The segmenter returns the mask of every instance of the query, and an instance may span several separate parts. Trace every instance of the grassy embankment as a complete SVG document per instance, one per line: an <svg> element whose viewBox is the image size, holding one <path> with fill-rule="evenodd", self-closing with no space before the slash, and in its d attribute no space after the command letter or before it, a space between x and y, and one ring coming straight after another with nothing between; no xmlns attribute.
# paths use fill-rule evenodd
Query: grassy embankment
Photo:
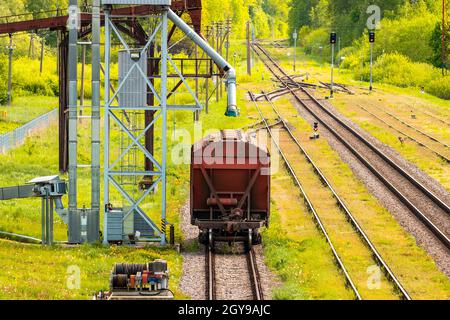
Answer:
<svg viewBox="0 0 450 320"><path fill-rule="evenodd" d="M311 131L311 127L306 121L299 117L289 101L284 99L276 103L282 114L295 128L294 133L314 159L352 211L361 225L413 298L418 299L448 299L450 292L450 282L438 269L433 261L424 250L417 246L413 237L406 233L392 216L354 175L348 165L342 162L338 155L328 144L325 140L310 141L308 137ZM307 192L322 211L327 228L332 235L336 245L347 252L351 252L358 249L352 245L343 228L337 226L337 217L329 216L329 212L333 211L333 203L323 201L320 183L309 183L312 173L304 168L299 175L301 182L308 185ZM288 219L298 210L297 206L289 207L290 201L283 205L290 208L276 211L271 220L277 220L276 215L280 214L281 227L277 231L283 230L283 237L289 237L290 230L295 230L298 226ZM293 268L295 267L269 251L266 251L268 264L273 267L281 262ZM289 273L290 280L277 290L282 297L289 288L287 284L300 283L303 275L295 276ZM272 195L276 208L281 208L286 188L277 192L274 185ZM281 234L270 229L264 235L264 240L269 242ZM358 264L356 256L344 254L350 263ZM294 167L301 168L301 160L294 157L293 161ZM306 293L314 287L305 284L301 289ZM364 286L364 278L358 279L360 285ZM368 290L369 296L377 296ZM267 107L263 107L269 115ZM294 277L297 281L292 283Z"/></svg>
<svg viewBox="0 0 450 320"><path fill-rule="evenodd" d="M4 293L3 298L88 298L95 290L106 289L108 285L108 273L114 262L119 261L136 262L162 256L169 261L172 275L171 286L177 297L183 297L176 288L181 275L181 258L172 250L163 250L152 248L141 250L114 247L104 248L93 246L80 246L76 248L45 248L2 241L0 248L0 261L7 271L0 278L0 292ZM264 246L267 264L282 280L281 286L274 291L274 297L282 299L308 298L329 299L343 299L352 298L351 293L344 287L342 279L332 261L331 253L323 238L317 231L298 194L292 192L287 194L286 189L296 190L291 181L282 170L273 177L271 228L264 233ZM0 158L2 169L0 180L3 185L19 184L37 175L51 174L57 171L57 130L56 125L40 135L40 139L28 140L25 145ZM224 106L223 99L220 106L212 102L210 115L202 117L203 129L240 127L256 121L256 116L247 117L252 111L252 106L245 98L245 93L248 88L265 88L264 85L271 85L268 74L260 64L256 64L252 78L245 76L240 77L239 98L242 114L239 121L223 117ZM39 210L39 200L24 200L0 203L2 215L0 228L39 237L40 229ZM176 166L172 164L169 167L169 221L176 223L178 240L182 240L178 224L178 211L187 199L189 180L188 165ZM67 267L73 264L80 266L82 282L80 290L68 290L65 285ZM82 188L89 185L88 175L80 170L80 204L89 204L89 192ZM176 128L184 127L192 133L192 115L180 112L176 116ZM59 220L55 227L56 238L64 241L66 229ZM158 210L155 199L149 199L149 203L145 204L157 218ZM81 160L89 160L89 148L81 148ZM241 75L245 73L245 61L240 61L238 70ZM429 275L442 280L441 276L434 273L435 267L431 266ZM86 124L79 135L86 138L89 134ZM242 46L236 49L240 59L244 57L244 50ZM33 281L26 287L18 285L31 277ZM34 276L28 275L30 260L33 264ZM173 123L173 118L170 114L169 123ZM308 127L304 127L305 132L309 132ZM171 140L170 147L176 143Z"/></svg>
<svg viewBox="0 0 450 320"><path fill-rule="evenodd" d="M450 169L448 164L442 159L427 149L408 139L402 144L398 138L400 136L404 137L395 130L387 126L360 108L362 106L383 118L397 129L408 134L429 146L440 151L445 155L449 156L449 149L443 146L436 148L436 143L408 128L400 122L380 112L379 108L388 111L407 123L449 145L450 141L450 112L449 101L438 98L428 94L421 93L419 88L401 88L380 83L374 83L374 93L368 94L368 83L354 80L351 70L341 69L340 73L335 69L335 82L350 85L357 95L349 95L345 93L336 92L331 103L343 114L379 140L391 147L408 160L443 185L446 189L450 191ZM329 63L318 58L305 55L298 49L299 59L297 65L298 73L308 72L309 76L309 82L318 83L317 81L330 82L330 68ZM285 51L294 49L269 49L288 72L293 72L292 63L292 54L288 58ZM329 95L329 91L318 89L315 93L317 97L322 98ZM448 123L445 124L434 117L436 117ZM416 115L416 119L412 119L411 114Z"/></svg>
<svg viewBox="0 0 450 320"><path fill-rule="evenodd" d="M152 248L138 250L126 247L118 248L114 246L107 248L86 245L75 248L45 248L35 245L13 243L8 241L2 241L0 247L0 263L5 271L0 278L0 292L4 293L1 298L46 298L50 299L69 298L89 298L95 290L107 289L110 270L114 262L123 261L128 262L141 261L156 257L162 257L167 259L172 272L171 287L178 299L184 297L177 289L181 273L181 258L175 250ZM58 129L56 123L31 139L27 139L24 145L0 156L1 169L0 178L0 186L8 186L22 184L32 178L38 176L58 173ZM202 114L201 133L195 136L191 112L169 112L168 131L169 150L181 142L185 145L184 151L189 159L190 146L194 139L200 139L203 132L212 129L237 128L252 122L246 116L246 109L242 109L242 117L237 119L224 117L226 96L225 92L219 102L212 100L208 115ZM40 237L40 199L23 199L0 202L0 211L3 215L0 221L0 230ZM189 165L185 163L180 165L172 163L172 154L168 155L168 221L175 224L177 241L183 241L179 226L179 210L189 196ZM89 145L90 129L88 120L83 120L79 125L79 163L90 163L90 150ZM79 206L90 205L90 187L89 171L80 168L78 175ZM67 277L65 273L67 266L74 264L80 266L82 281L81 290L66 290L65 283ZM159 192L149 197L142 206L155 221L159 220ZM56 240L66 240L67 227L56 216L54 231ZM57 105L57 98L49 98L23 97L31 106L35 102L40 105ZM174 129L184 129L191 134L187 141L172 138ZM238 52L239 74L244 74L245 62L240 61L245 56L242 52L243 46L233 50ZM33 261L33 280L26 287L19 285L27 280L30 261ZM173 97L179 103L187 102L187 94L178 94ZM160 148L160 137L156 136L156 153ZM249 81L250 77L240 76L239 82ZM118 143L119 136L114 133L113 140ZM35 113L35 108L27 107L31 114ZM161 128L159 123L154 132L158 132ZM15 98L17 103L23 98ZM63 201L67 206L67 198ZM67 175L61 176L67 180Z"/></svg>

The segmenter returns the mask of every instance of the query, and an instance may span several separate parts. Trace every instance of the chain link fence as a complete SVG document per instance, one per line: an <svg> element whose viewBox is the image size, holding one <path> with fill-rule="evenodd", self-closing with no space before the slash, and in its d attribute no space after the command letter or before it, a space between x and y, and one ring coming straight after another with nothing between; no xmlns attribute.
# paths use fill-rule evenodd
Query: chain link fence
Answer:
<svg viewBox="0 0 450 320"><path fill-rule="evenodd" d="M0 154L5 153L11 149L20 145L24 143L25 139L35 132L41 129L46 127L50 124L52 120L57 119L58 115L58 109L55 109L34 119L22 126L16 129L5 134L0 134Z"/></svg>

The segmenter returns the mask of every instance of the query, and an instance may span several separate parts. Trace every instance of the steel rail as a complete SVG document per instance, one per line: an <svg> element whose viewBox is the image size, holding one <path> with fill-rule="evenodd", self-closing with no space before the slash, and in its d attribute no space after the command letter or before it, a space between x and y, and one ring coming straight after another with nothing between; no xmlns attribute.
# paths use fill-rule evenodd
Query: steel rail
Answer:
<svg viewBox="0 0 450 320"><path fill-rule="evenodd" d="M254 300L260 301L264 300L263 291L260 279L260 277L256 261L256 256L253 248L246 248L246 257L250 283L251 283ZM215 256L214 249L210 245L206 245L205 248L206 270L206 295L208 300L216 300L217 298L216 292L215 269Z"/></svg>
<svg viewBox="0 0 450 320"><path fill-rule="evenodd" d="M330 182L298 140L294 135L288 125L275 106L273 102L266 96L268 101L276 115L282 123L284 128L288 133L292 140L296 145L307 160L312 166L315 172L320 179L331 192L334 198L336 199L338 207L343 211L347 219L350 223L361 239L371 252L374 259L384 272L387 279L393 283L396 288L405 300L412 300L408 293L389 267L367 235L363 230L350 210L342 199L338 194Z"/></svg>
<svg viewBox="0 0 450 320"><path fill-rule="evenodd" d="M357 300L362 300L362 298L339 255L330 237L315 208L297 176L293 168L276 140L273 135L272 130L257 103L254 98L253 93L249 92L250 99L254 104L261 118L264 122L266 128L279 153L282 157L287 168L291 176L294 180L303 196L306 205L308 209L312 214L319 229L319 230L324 236L333 254L336 263L344 275L347 284L351 288L355 295Z"/></svg>
<svg viewBox="0 0 450 320"><path fill-rule="evenodd" d="M207 299L210 300L216 300L215 274L215 257L212 248L208 245L205 246L206 270L206 282L206 288Z"/></svg>
<svg viewBox="0 0 450 320"><path fill-rule="evenodd" d="M402 168L398 166L395 162L382 152L364 137L363 137L352 128L325 107L309 92L302 87L302 92L306 94L320 109L326 113L348 131L362 142L392 167L419 189L427 196L433 200L433 202L443 209L450 216L450 207L429 190L422 184L414 178ZM258 44L255 44L266 56L285 76L289 76L270 55L267 51ZM292 93L297 100L308 109L308 110L313 116L317 117L313 111L301 101L301 99L294 93ZM286 86L286 81L281 80L279 76L274 74ZM323 123L321 119L318 120Z"/></svg>
<svg viewBox="0 0 450 320"><path fill-rule="evenodd" d="M256 256L253 248L250 248L247 252L247 258L250 277L251 282L253 287L253 292L254 300L264 300L262 287L256 261Z"/></svg>
<svg viewBox="0 0 450 320"><path fill-rule="evenodd" d="M378 170L360 153L352 146L348 142L345 138L319 117L315 113L289 86L284 85L289 88L294 98L314 117L321 123L376 176L381 180L386 187L398 197L400 201L412 211L415 215L442 243L448 249L450 249L450 238L438 227L421 211L399 190ZM398 168L397 172L410 181L412 180L412 184L424 193L433 202L443 209L446 214L450 214L450 209L443 201L438 198L430 191L399 167L390 159L364 138L320 104L320 102L306 90L302 91L317 105L332 118L345 128L357 138L363 142L385 161L392 166L395 171ZM255 43L253 46L254 51L269 70L273 73L276 78L281 79L262 57L260 52L254 49L256 47L285 75L284 71L262 47Z"/></svg>
<svg viewBox="0 0 450 320"><path fill-rule="evenodd" d="M418 144L418 145L427 149L442 159L449 163L450 163L450 158L447 157L438 151L437 151L425 144L417 140L417 139L406 133L401 131L377 115L360 105L356 105L362 109L382 123L400 134L403 135L414 142Z"/></svg>
<svg viewBox="0 0 450 320"><path fill-rule="evenodd" d="M450 149L450 146L444 142L443 142L427 133L417 128L405 121L401 119L397 116L392 113L387 111L380 107L376 106L374 107L385 113L394 119L411 129L437 143L447 148L448 149Z"/></svg>

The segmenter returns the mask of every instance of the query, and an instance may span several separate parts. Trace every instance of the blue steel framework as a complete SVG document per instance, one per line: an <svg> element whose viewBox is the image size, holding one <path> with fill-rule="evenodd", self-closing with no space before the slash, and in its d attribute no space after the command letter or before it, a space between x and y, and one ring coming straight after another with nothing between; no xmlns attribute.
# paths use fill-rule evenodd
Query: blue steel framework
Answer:
<svg viewBox="0 0 450 320"><path fill-rule="evenodd" d="M108 244L108 215L110 199L110 183L132 206L124 213L123 220L136 212L145 220L155 233L155 237L146 240L153 241L158 241L162 244L166 243L164 228L166 221L166 179L167 147L167 110L185 110L198 111L202 109L200 102L171 58L168 53L168 13L169 7L163 7L159 13L155 15L160 21L143 48L138 49L140 56L146 56L152 42L156 42L159 32L161 44L160 88L158 93L155 87L151 82L145 71L140 67L138 61L134 62L127 74L119 83L116 92L110 97L110 87L111 77L110 73L111 53L111 36L115 35L131 58L131 53L135 54L136 50L128 45L113 21L114 16L110 15L110 10L105 6L105 93L104 158L104 201L105 205L104 224L104 244ZM131 73L136 68L153 94L158 104L153 106L147 105L134 107L121 105L113 106L113 102ZM167 91L168 67L169 62L195 100L195 105L167 105ZM156 170L152 171L130 172L115 169L122 158L135 144L143 155L153 163ZM114 111L142 111L151 110L156 112L153 121L148 124L138 136L132 134L126 123L121 121ZM135 176L153 176L153 181L150 187L137 200L128 194L115 177L120 176ZM147 196L155 189L159 183L161 187L161 229L148 217L140 205ZM139 141L151 127L155 127L156 121L161 121L161 146L160 163L155 158ZM113 159L110 150L112 150L110 132L112 123L117 124L121 131L125 133L130 139L131 143L121 154L118 158Z"/></svg>

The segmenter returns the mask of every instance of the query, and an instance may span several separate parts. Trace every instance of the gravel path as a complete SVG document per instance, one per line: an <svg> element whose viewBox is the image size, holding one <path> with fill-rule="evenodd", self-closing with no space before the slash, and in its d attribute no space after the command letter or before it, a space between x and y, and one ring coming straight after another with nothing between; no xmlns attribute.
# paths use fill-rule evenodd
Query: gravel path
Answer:
<svg viewBox="0 0 450 320"><path fill-rule="evenodd" d="M226 244L220 243L216 245L216 273L217 299L236 300L247 300L253 298L247 266L246 256L242 253L244 247L240 244L234 244L231 248ZM185 240L182 246L183 266L183 274L181 280L180 287L183 293L195 300L204 300L206 297L206 285L205 272L206 268L205 255L205 249L202 244L196 252L186 252L183 248L190 247L198 241L198 228L190 224L189 206L188 202L181 210L182 223L181 227ZM276 278L270 271L264 263L263 251L261 246L254 246L254 249L259 273L265 301L271 299L271 289L278 283Z"/></svg>
<svg viewBox="0 0 450 320"><path fill-rule="evenodd" d="M322 126L321 131L321 135L326 138L330 145L351 168L355 175L365 184L369 191L377 197L380 201L393 215L397 219L404 229L413 235L417 241L434 259L441 270L450 278L450 253L420 221L383 185L381 181L354 156L340 141L336 139L332 133ZM324 103L336 115L343 120L359 133L360 133L371 142L389 155L392 159L409 173L416 178L445 202L449 203L450 196L441 185L407 161L400 155L388 146L383 144L378 140L360 128L342 115L328 102ZM296 107L300 115L312 124L315 120L293 97L290 102ZM439 222L441 227L448 230L449 226L447 217L444 221ZM439 220L439 213L435 213L435 219ZM436 208L431 208L429 211L433 212ZM426 207L422 202L421 206Z"/></svg>

